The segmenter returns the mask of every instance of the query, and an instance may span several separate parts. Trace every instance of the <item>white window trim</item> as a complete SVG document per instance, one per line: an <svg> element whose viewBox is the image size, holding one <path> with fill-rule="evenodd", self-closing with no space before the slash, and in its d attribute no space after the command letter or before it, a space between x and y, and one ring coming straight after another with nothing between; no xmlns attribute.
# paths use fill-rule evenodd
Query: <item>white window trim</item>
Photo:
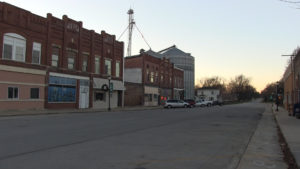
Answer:
<svg viewBox="0 0 300 169"><path fill-rule="evenodd" d="M41 45L42 47L41 43L35 42L33 42L32 55L32 59L33 57L33 52L34 50L39 51L39 63L35 63L31 62L34 64L41 64ZM33 62L33 59L32 60Z"/></svg>
<svg viewBox="0 0 300 169"><path fill-rule="evenodd" d="M110 73L109 75L106 71L105 73L110 76L112 76L112 59L108 58L105 58L104 61L104 65L106 68L106 61L110 61Z"/></svg>
<svg viewBox="0 0 300 169"><path fill-rule="evenodd" d="M94 71L95 74L101 74L101 56L97 55L95 55L94 64L95 64L94 67L95 70ZM99 60L99 73L96 72L96 58L100 59Z"/></svg>
<svg viewBox="0 0 300 169"><path fill-rule="evenodd" d="M15 33L5 33L3 36L3 46L2 59L6 60L10 60L20 62L25 62L26 54L26 39L22 36ZM12 45L12 59L8 59L4 58L4 46L5 44ZM22 47L23 49L23 56L22 60L16 60L16 47ZM9 41L11 42L8 42Z"/></svg>
<svg viewBox="0 0 300 169"><path fill-rule="evenodd" d="M115 67L115 75L118 78L120 77L120 66L121 64L120 64L121 62L120 61L116 61L116 67ZM117 64L119 65L119 70L117 71ZM117 73L118 72L118 74ZM118 75L118 76L117 76Z"/></svg>

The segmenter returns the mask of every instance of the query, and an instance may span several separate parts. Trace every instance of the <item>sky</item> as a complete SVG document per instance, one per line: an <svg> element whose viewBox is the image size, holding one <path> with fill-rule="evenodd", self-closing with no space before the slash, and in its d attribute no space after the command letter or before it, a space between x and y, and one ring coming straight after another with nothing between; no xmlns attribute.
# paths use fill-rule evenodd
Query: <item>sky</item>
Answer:
<svg viewBox="0 0 300 169"><path fill-rule="evenodd" d="M251 79L251 83L259 92L269 83L275 82L280 80L285 70L289 57L284 57L280 55L291 54L300 44L300 10L298 4L291 4L276 0L201 0L108 0L25 0L6 0L6 2L27 10L35 14L45 17L47 13L52 13L53 16L60 18L65 15L75 20L83 22L83 27L94 30L99 33L103 30L110 34L114 34L118 38L128 25L128 17L127 12L130 7L135 11L134 17L136 24L149 44L152 50L159 51L173 45L195 57L195 81L196 85L201 79L208 77L217 76L227 79L227 82L236 76L242 74ZM141 36L136 29L133 31L132 54L138 54L141 48L148 50L149 48ZM124 49L126 54L128 34L126 33L119 39L125 43Z"/></svg>

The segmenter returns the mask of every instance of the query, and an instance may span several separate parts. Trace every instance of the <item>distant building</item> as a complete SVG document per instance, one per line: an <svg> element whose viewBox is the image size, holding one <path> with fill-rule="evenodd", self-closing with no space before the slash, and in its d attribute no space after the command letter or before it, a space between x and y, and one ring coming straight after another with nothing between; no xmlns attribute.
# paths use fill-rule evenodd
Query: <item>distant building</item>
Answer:
<svg viewBox="0 0 300 169"><path fill-rule="evenodd" d="M179 49L174 45L159 52L157 53L161 54L161 57L164 57L168 59L177 67L183 70L184 70L184 85L185 99L194 99L194 95L195 77L195 70L194 66L195 64L195 60L193 56L192 57L190 53L186 53Z"/></svg>
<svg viewBox="0 0 300 169"><path fill-rule="evenodd" d="M156 106L165 102L165 100L174 98L181 99L183 98L183 70L174 67L174 66L168 59L162 58L156 53L152 51L148 52L141 51L139 55L128 57L125 58L125 78L124 76L126 90L125 93L125 106L134 106L138 105L151 106Z"/></svg>
<svg viewBox="0 0 300 169"><path fill-rule="evenodd" d="M205 100L216 101L220 99L221 97L220 93L220 89L216 88L205 87L203 88L196 89L196 96L197 100Z"/></svg>

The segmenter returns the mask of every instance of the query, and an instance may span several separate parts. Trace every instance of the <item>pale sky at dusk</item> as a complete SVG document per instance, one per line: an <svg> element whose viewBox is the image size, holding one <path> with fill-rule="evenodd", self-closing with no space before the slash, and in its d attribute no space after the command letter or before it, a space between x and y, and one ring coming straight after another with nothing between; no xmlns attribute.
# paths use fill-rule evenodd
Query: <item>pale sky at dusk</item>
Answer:
<svg viewBox="0 0 300 169"><path fill-rule="evenodd" d="M128 25L128 18L127 11L131 6L135 12L135 20L137 25L144 35L153 50L156 51L166 48L175 44L179 49L192 54L195 58L195 79L196 83L203 77L219 76L229 80L237 75L242 74L251 78L252 84L256 87L258 91L262 90L266 84L280 80L287 64L288 57L282 57L281 54L290 54L300 43L300 9L295 9L293 5L282 2L278 0L221 0L216 1L208 0L187 0L183 1L165 0L87 0L53 0L49 1L41 0L6 0L6 2L45 17L47 13L52 13L53 16L60 18L65 14L70 18L83 22L83 27L100 32L102 29L111 34L115 34L117 39ZM136 30L134 30L133 41L133 49L132 54L137 54L141 48L149 49ZM125 44L125 55L127 46L127 33L121 39Z"/></svg>

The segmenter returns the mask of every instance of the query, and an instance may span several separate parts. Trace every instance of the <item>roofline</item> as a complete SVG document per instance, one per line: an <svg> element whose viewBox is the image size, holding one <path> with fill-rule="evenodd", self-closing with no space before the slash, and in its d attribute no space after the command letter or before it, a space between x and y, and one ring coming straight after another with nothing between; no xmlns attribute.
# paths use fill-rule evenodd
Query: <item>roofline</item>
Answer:
<svg viewBox="0 0 300 169"><path fill-rule="evenodd" d="M176 45L174 45L172 46L167 48L160 51L157 52L159 53L163 52L172 48L176 48Z"/></svg>

